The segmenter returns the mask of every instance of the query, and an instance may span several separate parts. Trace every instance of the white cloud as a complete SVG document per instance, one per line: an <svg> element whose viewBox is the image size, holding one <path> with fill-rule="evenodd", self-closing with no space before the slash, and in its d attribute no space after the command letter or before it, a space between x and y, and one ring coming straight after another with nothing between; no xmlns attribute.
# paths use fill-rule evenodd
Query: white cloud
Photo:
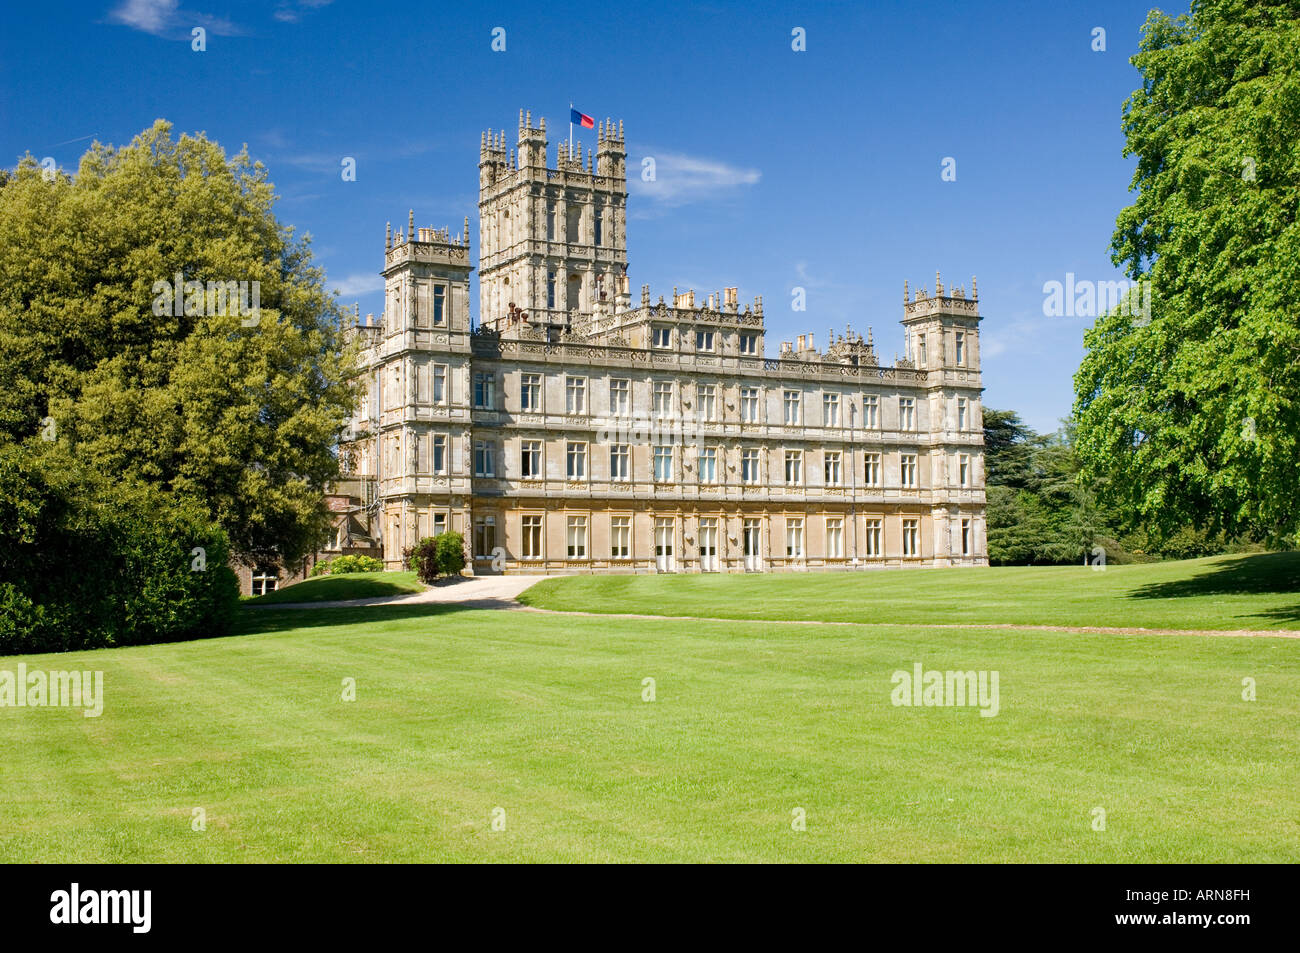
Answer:
<svg viewBox="0 0 1300 953"><path fill-rule="evenodd" d="M722 198L735 193L739 188L758 184L762 173L757 169L735 166L722 161L671 152L647 150L643 157L629 160L628 189L633 195L646 198L666 207L673 207L695 202ZM655 178L652 182L642 179L643 158L653 158Z"/></svg>
<svg viewBox="0 0 1300 953"><path fill-rule="evenodd" d="M326 283L328 287L333 287L342 296L351 296L365 294L384 290L384 277L377 273L362 272L349 275L340 280L337 284Z"/></svg>
<svg viewBox="0 0 1300 953"><path fill-rule="evenodd" d="M160 37L190 40L193 27L199 26L211 33L222 36L238 36L242 31L231 21L205 14L179 9L178 0L125 0L109 13L109 21Z"/></svg>

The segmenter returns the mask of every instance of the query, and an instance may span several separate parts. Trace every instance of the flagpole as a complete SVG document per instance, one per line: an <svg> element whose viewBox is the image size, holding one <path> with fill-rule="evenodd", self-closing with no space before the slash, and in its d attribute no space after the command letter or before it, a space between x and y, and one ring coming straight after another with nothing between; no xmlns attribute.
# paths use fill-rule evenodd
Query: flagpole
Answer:
<svg viewBox="0 0 1300 953"><path fill-rule="evenodd" d="M573 148L573 126L572 117L573 105L571 100L570 105L570 119L569 124L570 128L569 135L569 155L572 156Z"/></svg>

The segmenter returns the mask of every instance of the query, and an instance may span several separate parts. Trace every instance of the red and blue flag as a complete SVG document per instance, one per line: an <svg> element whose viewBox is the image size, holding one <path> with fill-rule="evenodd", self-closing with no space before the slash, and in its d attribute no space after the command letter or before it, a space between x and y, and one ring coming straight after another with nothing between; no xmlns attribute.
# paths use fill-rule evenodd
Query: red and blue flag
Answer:
<svg viewBox="0 0 1300 953"><path fill-rule="evenodd" d="M571 117L570 122L579 125L584 128L595 128L595 119L575 109L571 109Z"/></svg>

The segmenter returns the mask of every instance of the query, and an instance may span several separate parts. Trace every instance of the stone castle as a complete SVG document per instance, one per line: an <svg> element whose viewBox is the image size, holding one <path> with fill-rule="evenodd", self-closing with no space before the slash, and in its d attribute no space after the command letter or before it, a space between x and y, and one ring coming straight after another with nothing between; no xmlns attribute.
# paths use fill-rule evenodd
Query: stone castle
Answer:
<svg viewBox="0 0 1300 953"><path fill-rule="evenodd" d="M363 348L363 394L341 450L345 473L339 496L353 503L334 546L374 545L390 569L418 539L452 529L464 533L474 573L732 572L987 564L977 288L949 287L903 294L904 359L882 365L871 338L848 331L817 349L810 333L767 353L762 297L742 306L735 287L698 296L691 290L653 301L647 285L633 303L627 275L627 159L622 123L600 122L594 155L560 142L551 168L545 121L522 112L513 146L502 131L483 134L479 155L479 321L471 321L469 219L461 236L409 223L385 239L385 311L354 324Z"/></svg>

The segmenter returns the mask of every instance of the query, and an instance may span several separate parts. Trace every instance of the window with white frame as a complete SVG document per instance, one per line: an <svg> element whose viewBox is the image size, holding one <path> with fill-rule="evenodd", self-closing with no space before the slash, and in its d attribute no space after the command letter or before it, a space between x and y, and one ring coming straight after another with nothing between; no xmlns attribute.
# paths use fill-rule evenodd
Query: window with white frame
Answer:
<svg viewBox="0 0 1300 953"><path fill-rule="evenodd" d="M667 349L672 347L672 329L669 327L658 326L653 328L653 346L656 348Z"/></svg>
<svg viewBox="0 0 1300 953"><path fill-rule="evenodd" d="M759 423L759 390L755 387L743 387L740 392L740 402L741 420L745 423Z"/></svg>
<svg viewBox="0 0 1300 953"><path fill-rule="evenodd" d="M655 482L667 483L672 481L672 459L673 449L671 445L656 445L653 449L653 475Z"/></svg>
<svg viewBox="0 0 1300 953"><path fill-rule="evenodd" d="M432 437L432 473L437 474L445 474L447 469L447 436L435 433Z"/></svg>
<svg viewBox="0 0 1300 953"><path fill-rule="evenodd" d="M864 554L868 556L882 556L882 521L878 519L866 519L865 523L864 546Z"/></svg>
<svg viewBox="0 0 1300 953"><path fill-rule="evenodd" d="M826 517L826 558L836 559L843 558L844 554L843 537L843 518L837 517Z"/></svg>
<svg viewBox="0 0 1300 953"><path fill-rule="evenodd" d="M927 367L927 340L925 334L917 334L917 362L919 367Z"/></svg>
<svg viewBox="0 0 1300 953"><path fill-rule="evenodd" d="M255 596L262 595L275 591L278 584L278 572L274 567L258 566L251 575L251 593Z"/></svg>
<svg viewBox="0 0 1300 953"><path fill-rule="evenodd" d="M566 522L566 551L568 559L587 559L587 540L588 522L586 516L568 516Z"/></svg>
<svg viewBox="0 0 1300 953"><path fill-rule="evenodd" d="M437 536L447 531L447 515L444 513L435 513L433 516L433 536Z"/></svg>
<svg viewBox="0 0 1300 953"><path fill-rule="evenodd" d="M913 488L917 486L917 455L913 453L900 453L900 486L908 488Z"/></svg>
<svg viewBox="0 0 1300 953"><path fill-rule="evenodd" d="M700 448L698 459L698 476L700 484L713 484L717 482L717 448L713 447Z"/></svg>
<svg viewBox="0 0 1300 953"><path fill-rule="evenodd" d="M964 556L970 556L972 549L972 531L971 520L968 518L961 519L960 528L961 554Z"/></svg>
<svg viewBox="0 0 1300 953"><path fill-rule="evenodd" d="M521 375L520 399L522 412L537 413L542 412L542 379L540 374L527 373Z"/></svg>
<svg viewBox="0 0 1300 953"><path fill-rule="evenodd" d="M475 373L473 393L474 407L478 409L493 409L495 405L495 379L493 374L487 373Z"/></svg>
<svg viewBox="0 0 1300 953"><path fill-rule="evenodd" d="M611 528L610 532L611 558L631 558L631 517L611 517Z"/></svg>
<svg viewBox="0 0 1300 953"><path fill-rule="evenodd" d="M654 381L652 389L652 406L654 417L661 419L672 416L672 383L667 381Z"/></svg>
<svg viewBox="0 0 1300 953"><path fill-rule="evenodd" d="M913 398L899 398L899 408L900 430L909 431L916 429L915 401Z"/></svg>
<svg viewBox="0 0 1300 953"><path fill-rule="evenodd" d="M445 286L439 285L435 285L433 291L433 325L438 326L443 325L445 320L445 308L446 290Z"/></svg>
<svg viewBox="0 0 1300 953"><path fill-rule="evenodd" d="M580 377L566 377L566 413L572 415L581 415L586 413L586 378Z"/></svg>
<svg viewBox="0 0 1300 953"><path fill-rule="evenodd" d="M587 467L586 469L587 447L586 442L567 442L566 473L569 480L578 481L586 479Z"/></svg>
<svg viewBox="0 0 1300 953"><path fill-rule="evenodd" d="M610 393L610 414L616 416L625 416L631 413L630 381L626 379L611 379L609 383Z"/></svg>
<svg viewBox="0 0 1300 953"><path fill-rule="evenodd" d="M825 427L840 427L840 395L835 393L827 393L823 395L823 418Z"/></svg>
<svg viewBox="0 0 1300 953"><path fill-rule="evenodd" d="M696 351L712 351L714 348L714 331L710 330L696 330Z"/></svg>
<svg viewBox="0 0 1300 953"><path fill-rule="evenodd" d="M757 346L758 336L756 333L743 333L739 335L739 353L742 355L752 356L757 354L758 350Z"/></svg>
<svg viewBox="0 0 1300 953"><path fill-rule="evenodd" d="M474 555L478 558L491 558L496 547L496 524L495 517L489 516L479 516L474 518Z"/></svg>
<svg viewBox="0 0 1300 953"><path fill-rule="evenodd" d="M783 395L784 424L789 425L799 425L801 421L800 392L795 390L784 390Z"/></svg>
<svg viewBox="0 0 1300 953"><path fill-rule="evenodd" d="M474 442L474 476L479 477L494 477L494 443L490 441L479 440Z"/></svg>
<svg viewBox="0 0 1300 953"><path fill-rule="evenodd" d="M800 485L803 481L803 453L799 450L788 450L784 452L785 480L786 485Z"/></svg>
<svg viewBox="0 0 1300 953"><path fill-rule="evenodd" d="M801 559L805 556L804 545L804 520L800 518L786 518L786 554L788 558Z"/></svg>
<svg viewBox="0 0 1300 953"><path fill-rule="evenodd" d="M879 429L879 396L869 394L864 396L863 401L863 427L871 429Z"/></svg>
<svg viewBox="0 0 1300 953"><path fill-rule="evenodd" d="M965 332L957 331L954 336L955 350L955 364L958 366L965 366L966 361L965 348Z"/></svg>
<svg viewBox="0 0 1300 953"><path fill-rule="evenodd" d="M522 545L522 559L543 559L542 536L542 515L529 515L522 517L521 525Z"/></svg>
<svg viewBox="0 0 1300 953"><path fill-rule="evenodd" d="M877 452L865 452L864 457L864 485L871 487L877 487L881 485L881 454Z"/></svg>
<svg viewBox="0 0 1300 953"><path fill-rule="evenodd" d="M755 448L747 448L741 450L741 475L742 483L751 485L760 483L759 466L759 451Z"/></svg>
<svg viewBox="0 0 1300 953"><path fill-rule="evenodd" d="M970 484L970 458L968 454L959 454L958 459L958 482L960 487L968 487Z"/></svg>
<svg viewBox="0 0 1300 953"><path fill-rule="evenodd" d="M613 444L610 450L610 479L614 481L627 481L630 476L630 446L626 444Z"/></svg>
<svg viewBox="0 0 1300 953"><path fill-rule="evenodd" d="M912 518L902 520L902 554L906 557L912 557L920 555L919 544L919 520Z"/></svg>
<svg viewBox="0 0 1300 953"><path fill-rule="evenodd" d="M521 445L521 478L534 480L543 478L542 445L541 440L522 440Z"/></svg>
<svg viewBox="0 0 1300 953"><path fill-rule="evenodd" d="M962 431L967 430L968 403L967 399L963 397L959 397L956 402L957 416L957 430Z"/></svg>
<svg viewBox="0 0 1300 953"><path fill-rule="evenodd" d="M842 485L841 466L842 455L840 451L825 451L824 456L824 482L826 486L838 486Z"/></svg>
<svg viewBox="0 0 1300 953"><path fill-rule="evenodd" d="M698 384L697 389L697 408L698 418L702 421L715 421L717 417L716 403L717 399L717 387L713 384Z"/></svg>
<svg viewBox="0 0 1300 953"><path fill-rule="evenodd" d="M447 400L447 365L435 365L433 369L433 403L440 405L445 404Z"/></svg>

